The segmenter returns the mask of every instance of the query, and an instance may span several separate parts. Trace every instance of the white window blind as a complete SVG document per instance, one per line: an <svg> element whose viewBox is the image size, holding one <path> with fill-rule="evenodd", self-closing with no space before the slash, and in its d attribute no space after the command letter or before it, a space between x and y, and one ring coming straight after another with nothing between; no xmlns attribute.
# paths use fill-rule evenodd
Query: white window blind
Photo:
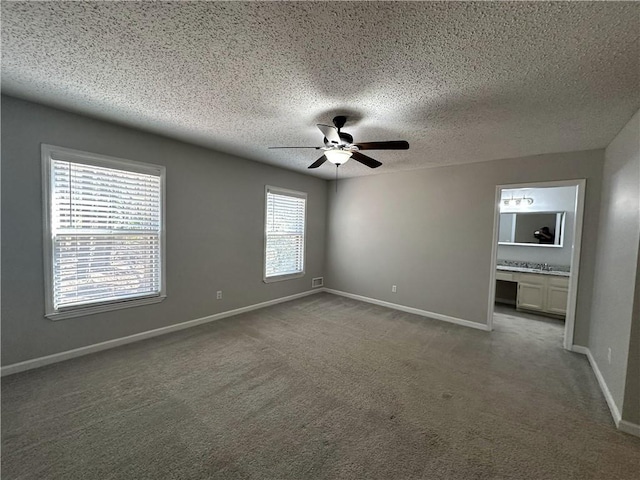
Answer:
<svg viewBox="0 0 640 480"><path fill-rule="evenodd" d="M298 276L304 273L306 194L302 192L298 192L271 187L267 187L266 194L265 249L265 280L277 278L288 278L292 276Z"/></svg>
<svg viewBox="0 0 640 480"><path fill-rule="evenodd" d="M107 167L108 161L83 163L82 159L71 161L58 159L49 154L48 161L50 260L50 289L49 314L86 306L92 306L161 295L163 289L162 269L163 167L147 168L132 163L131 171L121 160L115 164L115 168Z"/></svg>

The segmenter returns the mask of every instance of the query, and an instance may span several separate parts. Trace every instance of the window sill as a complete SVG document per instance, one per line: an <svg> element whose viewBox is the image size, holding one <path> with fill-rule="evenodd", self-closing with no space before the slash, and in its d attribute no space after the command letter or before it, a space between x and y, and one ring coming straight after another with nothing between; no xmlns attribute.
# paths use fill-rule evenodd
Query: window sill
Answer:
<svg viewBox="0 0 640 480"><path fill-rule="evenodd" d="M64 311L46 314L45 317L53 321L55 321L84 316L122 309L157 303L161 302L166 298L166 294L162 296L159 296L144 298L129 300L94 306L81 307Z"/></svg>
<svg viewBox="0 0 640 480"><path fill-rule="evenodd" d="M271 283L294 279L303 277L305 274L305 272L301 272L299 273L268 277L264 277L263 279L264 283Z"/></svg>

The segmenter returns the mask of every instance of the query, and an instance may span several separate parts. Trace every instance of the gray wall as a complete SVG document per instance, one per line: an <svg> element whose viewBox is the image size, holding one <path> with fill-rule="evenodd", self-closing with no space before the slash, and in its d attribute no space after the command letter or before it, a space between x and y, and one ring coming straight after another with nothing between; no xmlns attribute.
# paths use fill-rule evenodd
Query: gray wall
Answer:
<svg viewBox="0 0 640 480"><path fill-rule="evenodd" d="M626 382L622 416L624 420L640 425L640 244L636 274L635 292L630 337Z"/></svg>
<svg viewBox="0 0 640 480"><path fill-rule="evenodd" d="M636 275L640 229L640 113L638 111L606 149L603 172L602 193L594 283L589 347L618 408L622 412L630 338L633 303L636 286ZM609 347L612 351L610 364L607 357Z"/></svg>
<svg viewBox="0 0 640 480"><path fill-rule="evenodd" d="M332 181L328 186L329 197L326 284L331 288L485 324L489 291L496 185L587 178L584 233L574 342L579 345L587 345L592 288L603 154L602 150L589 151L553 154L464 165L424 169L415 171L339 180L337 194ZM398 286L397 294L390 291L392 283Z"/></svg>
<svg viewBox="0 0 640 480"><path fill-rule="evenodd" d="M576 198L576 187L554 187L552 188L534 188L526 190L526 195L534 200L534 204L525 208L512 208L504 209L504 213L521 212L566 211L563 247L527 247L512 245L498 245L497 258L501 260L514 260L555 265L570 266L571 262ZM523 190L513 190L515 198L522 195ZM509 190L503 190L503 198L510 198ZM538 225L533 229L541 227Z"/></svg>
<svg viewBox="0 0 640 480"><path fill-rule="evenodd" d="M326 219L326 181L193 146L150 134L3 96L2 109L2 365L9 364L141 332L309 290L312 277L323 275ZM54 322L44 318L44 306L40 143L46 143L139 161L165 165L167 170L167 299L161 303ZM308 192L307 264L305 277L299 279L267 284L262 282L264 201L265 183ZM217 289L224 291L223 300L214 300Z"/></svg>

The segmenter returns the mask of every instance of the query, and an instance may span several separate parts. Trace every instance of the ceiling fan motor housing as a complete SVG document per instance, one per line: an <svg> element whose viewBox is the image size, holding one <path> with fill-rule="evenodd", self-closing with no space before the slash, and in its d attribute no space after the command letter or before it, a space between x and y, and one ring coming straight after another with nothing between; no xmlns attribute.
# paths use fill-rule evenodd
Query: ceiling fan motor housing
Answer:
<svg viewBox="0 0 640 480"><path fill-rule="evenodd" d="M343 132L339 132L338 134L341 140L340 145L349 145L353 143L353 138L350 134ZM336 144L331 142L325 137L324 138L324 142L326 147L336 146Z"/></svg>

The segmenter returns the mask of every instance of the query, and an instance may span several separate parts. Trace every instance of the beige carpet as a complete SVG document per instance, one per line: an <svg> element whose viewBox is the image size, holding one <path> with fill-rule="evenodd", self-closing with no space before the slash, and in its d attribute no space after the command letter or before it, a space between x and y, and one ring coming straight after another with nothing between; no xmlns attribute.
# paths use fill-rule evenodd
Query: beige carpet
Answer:
<svg viewBox="0 0 640 480"><path fill-rule="evenodd" d="M617 431L585 357L561 349L562 324L552 321L539 322L497 314L496 330L490 334L323 293L184 331L5 378L2 382L2 479L590 479L638 479L640 470L640 439Z"/></svg>

